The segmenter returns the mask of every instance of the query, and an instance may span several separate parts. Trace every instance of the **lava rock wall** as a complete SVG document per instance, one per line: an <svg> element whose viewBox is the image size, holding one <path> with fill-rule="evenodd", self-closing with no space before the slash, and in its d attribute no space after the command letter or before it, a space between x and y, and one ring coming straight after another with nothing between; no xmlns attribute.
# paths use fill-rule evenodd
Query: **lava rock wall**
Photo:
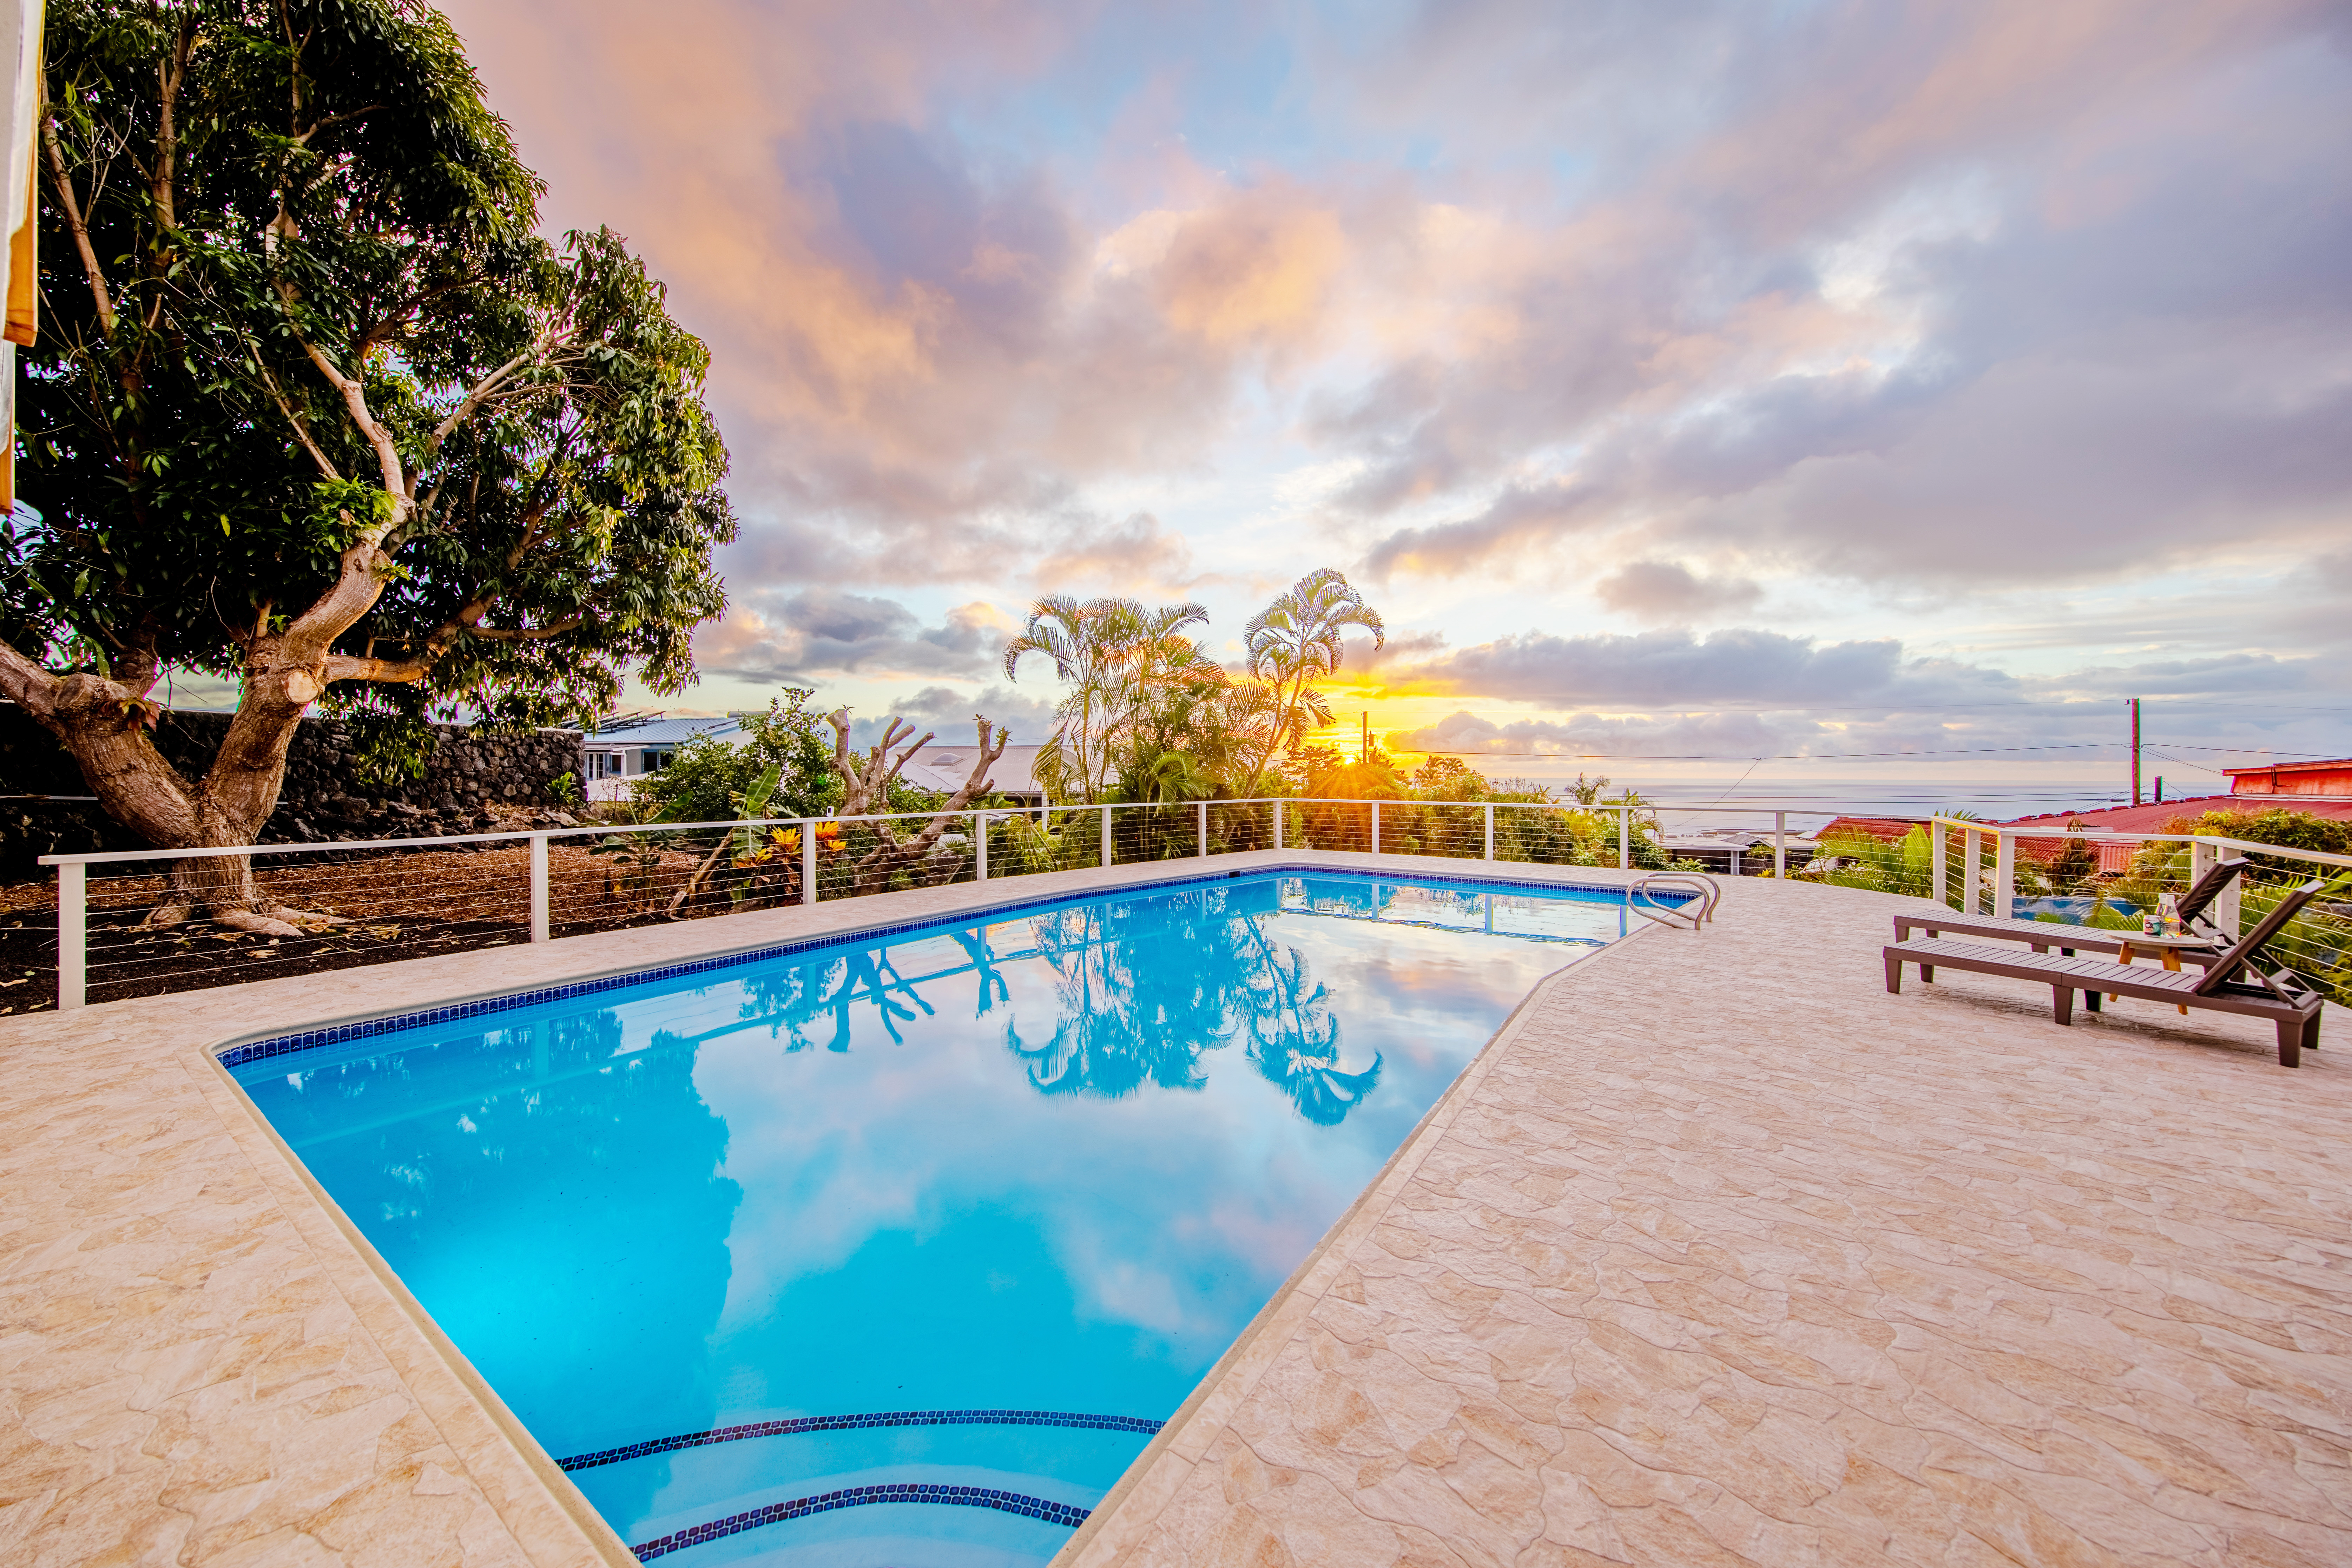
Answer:
<svg viewBox="0 0 2352 1568"><path fill-rule="evenodd" d="M387 785L359 783L353 740L336 720L304 720L292 744L278 805L260 837L262 843L436 836L483 830L511 824L518 816L554 820L552 781L581 767L580 736L565 731L476 731L461 725L434 724L435 743L421 777ZM38 855L146 847L93 802L54 799L90 794L77 767L50 734L13 704L0 704L0 873L15 879L37 873ZM227 731L230 714L170 710L155 726L157 749L187 777L197 777L208 767Z"/></svg>

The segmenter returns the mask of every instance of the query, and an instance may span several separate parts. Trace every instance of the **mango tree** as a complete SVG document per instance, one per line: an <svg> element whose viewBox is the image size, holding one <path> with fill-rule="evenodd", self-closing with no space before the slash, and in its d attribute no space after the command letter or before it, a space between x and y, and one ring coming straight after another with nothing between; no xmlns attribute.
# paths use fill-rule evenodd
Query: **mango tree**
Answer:
<svg viewBox="0 0 2352 1568"><path fill-rule="evenodd" d="M546 240L536 231L540 181L521 162L445 18L411 0L51 0L40 126L42 332L25 360L19 413L19 510L0 536L0 689L58 737L109 813L160 847L249 845L273 811L298 722L314 708L360 722L378 766L414 765L433 710L520 725L590 713L613 701L630 670L658 692L692 680L691 630L724 606L710 552L734 534L722 441L702 399L709 353L668 315L662 288L608 229ZM240 694L225 742L201 776L183 776L152 744L158 684L172 668L234 679ZM262 895L243 856L180 860L159 923L201 912L231 926L286 934L301 916Z"/></svg>

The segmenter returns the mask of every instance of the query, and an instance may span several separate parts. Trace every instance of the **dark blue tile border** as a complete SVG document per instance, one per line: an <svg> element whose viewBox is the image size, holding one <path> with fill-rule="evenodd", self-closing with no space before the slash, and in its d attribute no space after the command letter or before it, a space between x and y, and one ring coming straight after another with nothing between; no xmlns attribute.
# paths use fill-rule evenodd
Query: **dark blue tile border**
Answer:
<svg viewBox="0 0 2352 1568"><path fill-rule="evenodd" d="M988 905L953 914L856 929L742 952L267 1038L230 1047L216 1056L223 1067L233 1068L268 1058L443 1023L490 1016L528 1006L775 960L823 948L856 944L918 931L946 931L1027 911L1081 905L1124 894L1158 892L1267 876L1297 876L1526 889L1625 895L1626 888L1570 882L1426 872L1374 871L1356 867L1275 864L1119 885Z"/></svg>
<svg viewBox="0 0 2352 1568"><path fill-rule="evenodd" d="M839 1509L882 1504L929 1504L991 1509L1073 1528L1085 1521L1091 1510L1024 1494L986 1489L920 1483L906 1483L851 1488L782 1502L729 1516L629 1548L643 1562L756 1528Z"/></svg>
<svg viewBox="0 0 2352 1568"><path fill-rule="evenodd" d="M772 1436L875 1428L960 1425L990 1426L1036 1426L1120 1431L1147 1435L1156 1434L1164 1423L1152 1418L1048 1411L985 1409L893 1412L778 1419L657 1438L559 1459L560 1468L570 1472L704 1446Z"/></svg>

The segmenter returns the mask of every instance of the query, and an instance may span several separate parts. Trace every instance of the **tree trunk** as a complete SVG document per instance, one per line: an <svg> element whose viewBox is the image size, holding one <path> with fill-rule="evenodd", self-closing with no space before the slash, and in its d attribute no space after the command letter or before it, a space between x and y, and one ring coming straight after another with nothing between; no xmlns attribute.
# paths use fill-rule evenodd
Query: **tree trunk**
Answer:
<svg viewBox="0 0 2352 1568"><path fill-rule="evenodd" d="M1008 737L1003 728L996 729L992 742L989 721L976 714L979 753L966 781L915 837L902 841L887 820L872 824L880 845L854 864L852 884L856 895L884 891L898 875L929 861L950 818L992 786L987 772L1003 755ZM928 731L892 758L891 751L914 732L913 726L892 717L882 738L861 760L849 749L849 709L844 708L826 717L837 732L833 765L845 790L839 815L845 818L887 810L887 787L908 761L933 738ZM942 876L925 872L925 885L937 885L953 876L952 868Z"/></svg>
<svg viewBox="0 0 2352 1568"><path fill-rule="evenodd" d="M162 710L128 685L83 672L57 678L26 710L56 735L108 814L158 848L235 847L252 844L276 807L293 737L318 684L306 671L265 666L248 676L243 700L215 762L200 782L192 785L153 744L152 730ZM290 936L320 918L280 906L257 886L248 855L224 855L164 862L168 892L147 923L171 926L197 914L238 929Z"/></svg>

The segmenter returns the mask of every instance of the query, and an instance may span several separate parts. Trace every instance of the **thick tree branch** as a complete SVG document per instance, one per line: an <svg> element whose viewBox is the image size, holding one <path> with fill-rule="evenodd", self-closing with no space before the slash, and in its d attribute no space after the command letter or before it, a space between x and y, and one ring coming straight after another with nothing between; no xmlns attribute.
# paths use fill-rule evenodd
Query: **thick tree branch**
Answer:
<svg viewBox="0 0 2352 1568"><path fill-rule="evenodd" d="M330 683L341 681L362 681L397 684L414 683L424 679L430 669L430 661L422 657L400 659L391 659L335 654L328 657L325 667L325 679Z"/></svg>
<svg viewBox="0 0 2352 1568"><path fill-rule="evenodd" d="M192 842L198 817L183 778L155 751L149 731L154 710L142 696L117 681L84 672L58 677L0 641L0 690L62 741L109 813L155 842Z"/></svg>
<svg viewBox="0 0 2352 1568"><path fill-rule="evenodd" d="M364 537L343 551L336 582L289 625L280 642L286 665L313 671L321 670L333 642L358 623L376 603L392 562ZM310 676L311 698L325 682L322 673Z"/></svg>
<svg viewBox="0 0 2352 1568"><path fill-rule="evenodd" d="M395 501L394 517L383 525L371 525L362 537L371 556L378 542L400 524L414 500L394 437L375 418L367 404L363 384L341 372L327 355L297 329L292 328L291 290L282 280L278 286L295 340L322 375L342 398L352 421L377 456L383 485Z"/></svg>
<svg viewBox="0 0 2352 1568"><path fill-rule="evenodd" d="M266 364L260 367L263 382L272 399L296 432L299 441L326 479L339 481L342 477L313 439L306 422L293 407Z"/></svg>
<svg viewBox="0 0 2352 1568"><path fill-rule="evenodd" d="M0 695L5 695L47 728L56 731L58 678L5 642L0 642Z"/></svg>
<svg viewBox="0 0 2352 1568"><path fill-rule="evenodd" d="M162 662L158 649L159 628L155 617L151 614L142 617L128 640L121 645L121 657L116 660L115 678L127 690L144 700L162 674Z"/></svg>
<svg viewBox="0 0 2352 1568"><path fill-rule="evenodd" d="M151 190L160 237L176 229L175 186L177 142L176 100L197 40L197 21L193 14L184 20L169 60L159 64L159 117L156 139L156 156L152 176ZM169 263L166 254L159 247L155 264L159 269Z"/></svg>
<svg viewBox="0 0 2352 1568"><path fill-rule="evenodd" d="M66 217L91 289L102 333L111 339L115 324L115 313L102 269L92 245L53 120L45 117L42 132L45 150L58 199Z"/></svg>
<svg viewBox="0 0 2352 1568"><path fill-rule="evenodd" d="M574 616L544 626L526 628L509 628L472 626L466 628L467 636L487 640L519 641L541 640L563 635L584 625L585 616Z"/></svg>

